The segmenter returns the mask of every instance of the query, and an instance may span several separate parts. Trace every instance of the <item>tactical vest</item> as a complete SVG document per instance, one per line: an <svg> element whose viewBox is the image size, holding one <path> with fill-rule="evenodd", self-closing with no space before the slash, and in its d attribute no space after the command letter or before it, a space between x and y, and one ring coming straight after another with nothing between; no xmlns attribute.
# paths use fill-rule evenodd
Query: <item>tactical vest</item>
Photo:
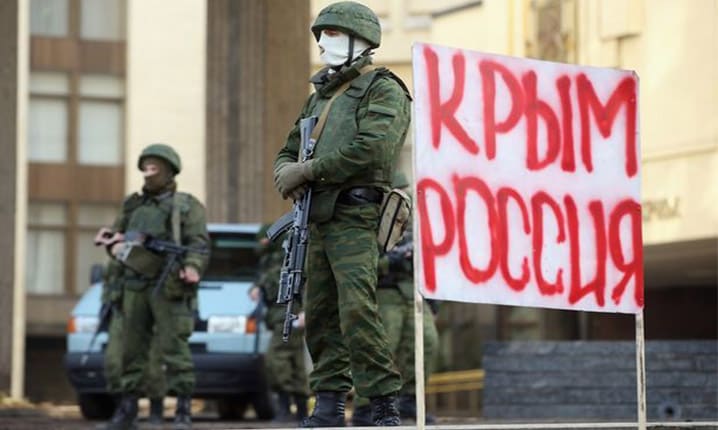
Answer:
<svg viewBox="0 0 718 430"><path fill-rule="evenodd" d="M381 132L380 127L389 127L394 117L406 113L392 111L383 106L369 104L360 107L361 102L376 79L389 78L397 81L409 98L408 91L401 80L385 68L378 68L359 76L351 81L349 88L335 99L329 111L325 126L316 146L314 157L319 158L336 150L336 148L350 144L356 136L358 130L357 117L370 112L376 113L379 118L384 115L385 119L376 123L377 132ZM329 184L315 183L310 219L314 222L322 222L331 218L337 196L342 189L360 186L376 187L388 191L392 180L394 166L398 151L406 136L406 131L395 145L387 145L381 149L381 153L374 159L374 165L341 184ZM314 92L309 114L319 116L333 94L328 94L323 97Z"/></svg>
<svg viewBox="0 0 718 430"><path fill-rule="evenodd" d="M152 197L145 196L135 193L123 202L123 212L127 221L122 231L136 231L148 234L160 240L178 242L181 235L180 217L188 210L188 194L179 192ZM138 277L136 273L127 268L126 275L133 277Z"/></svg>

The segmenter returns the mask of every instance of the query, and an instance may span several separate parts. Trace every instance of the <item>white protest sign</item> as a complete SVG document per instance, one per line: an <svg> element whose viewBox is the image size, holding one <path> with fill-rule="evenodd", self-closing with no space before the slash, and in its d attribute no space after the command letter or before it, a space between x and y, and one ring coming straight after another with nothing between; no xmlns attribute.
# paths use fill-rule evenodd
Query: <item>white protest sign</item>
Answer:
<svg viewBox="0 0 718 430"><path fill-rule="evenodd" d="M640 159L638 109L638 79L634 72L613 69L586 67L495 55L428 44L413 45L415 151L414 155L417 250L416 278L421 292L427 298L472 302L591 311L639 313L644 306L640 194Z"/></svg>

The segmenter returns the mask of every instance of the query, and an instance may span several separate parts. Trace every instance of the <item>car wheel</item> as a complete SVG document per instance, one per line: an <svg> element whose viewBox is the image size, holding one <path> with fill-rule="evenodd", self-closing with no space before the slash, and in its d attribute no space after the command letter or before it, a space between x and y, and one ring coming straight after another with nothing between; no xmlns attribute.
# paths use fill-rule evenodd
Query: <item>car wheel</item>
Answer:
<svg viewBox="0 0 718 430"><path fill-rule="evenodd" d="M258 419L263 420L270 420L274 418L274 410L269 392L263 392L261 393L254 393L252 396L252 405L254 409Z"/></svg>
<svg viewBox="0 0 718 430"><path fill-rule="evenodd" d="M115 404L112 397L110 395L102 394L80 394L78 399L80 410L84 418L90 420L105 420L110 418L113 414L115 408Z"/></svg>
<svg viewBox="0 0 718 430"><path fill-rule="evenodd" d="M241 420L244 416L248 405L248 401L245 396L232 396L230 397L224 397L217 400L217 409L220 420Z"/></svg>

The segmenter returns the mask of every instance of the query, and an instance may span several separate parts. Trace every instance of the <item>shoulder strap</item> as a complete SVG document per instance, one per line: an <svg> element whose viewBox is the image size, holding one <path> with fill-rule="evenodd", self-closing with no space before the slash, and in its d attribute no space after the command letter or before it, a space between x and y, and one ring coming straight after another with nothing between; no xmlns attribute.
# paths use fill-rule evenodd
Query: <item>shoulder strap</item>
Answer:
<svg viewBox="0 0 718 430"><path fill-rule="evenodd" d="M180 208L181 204L184 199L182 193L177 192L173 195L172 212L171 216L172 228L172 233L175 244L181 245L180 218Z"/></svg>
<svg viewBox="0 0 718 430"><path fill-rule="evenodd" d="M326 122L330 108L332 104L337 97L345 92L349 87L353 79L344 83L339 87L337 89L324 107L311 134L311 138L317 141L322 132ZM366 65L359 70L360 76L374 69L371 65Z"/></svg>

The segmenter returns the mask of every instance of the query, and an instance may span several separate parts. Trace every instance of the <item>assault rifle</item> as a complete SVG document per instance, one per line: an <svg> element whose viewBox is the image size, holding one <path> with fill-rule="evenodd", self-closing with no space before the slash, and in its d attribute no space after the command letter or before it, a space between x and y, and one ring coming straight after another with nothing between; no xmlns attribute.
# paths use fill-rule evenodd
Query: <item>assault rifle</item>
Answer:
<svg viewBox="0 0 718 430"><path fill-rule="evenodd" d="M206 248L197 248L178 245L174 242L159 240L147 234L135 231L129 231L125 233L125 241L139 243L146 249L157 254L164 255L165 261L160 275L152 293L154 298L161 290L170 274L175 264L189 252L203 254L210 254Z"/></svg>
<svg viewBox="0 0 718 430"><path fill-rule="evenodd" d="M301 301L302 291L306 278L304 269L309 237L309 228L308 224L312 198L312 190L310 186L303 197L294 201L292 210L284 215L267 229L267 236L272 242L288 230L288 232L282 246L284 250L284 257L280 274L279 287L276 304L286 304L285 317L282 332L282 342L288 342L293 323L298 317L293 311L293 304L295 299ZM306 162L313 157L315 142L311 137L311 133L317 122L317 116L301 119L299 125L301 140L300 150L302 162Z"/></svg>

